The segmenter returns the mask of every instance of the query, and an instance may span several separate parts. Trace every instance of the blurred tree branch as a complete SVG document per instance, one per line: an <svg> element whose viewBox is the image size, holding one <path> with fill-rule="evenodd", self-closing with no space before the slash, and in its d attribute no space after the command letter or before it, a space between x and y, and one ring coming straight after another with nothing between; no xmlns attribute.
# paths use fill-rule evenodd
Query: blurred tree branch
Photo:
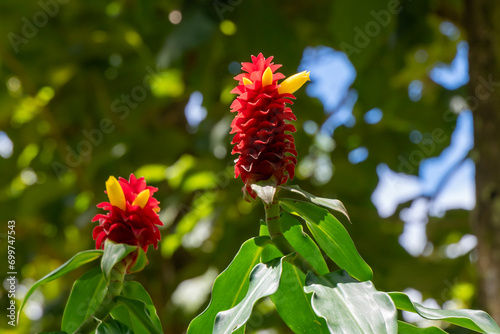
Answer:
<svg viewBox="0 0 500 334"><path fill-rule="evenodd" d="M480 284L479 295L481 304L493 317L496 321L500 323L500 141L498 129L500 128L500 73L500 23L498 19L500 12L500 3L483 0L467 0L466 5L466 27L470 44L469 59L469 68L470 78L468 90L470 100L475 96L478 102L475 107L471 106L474 113L475 151L476 163L476 206L471 219L473 231L478 236L478 249L479 255L478 264Z"/></svg>

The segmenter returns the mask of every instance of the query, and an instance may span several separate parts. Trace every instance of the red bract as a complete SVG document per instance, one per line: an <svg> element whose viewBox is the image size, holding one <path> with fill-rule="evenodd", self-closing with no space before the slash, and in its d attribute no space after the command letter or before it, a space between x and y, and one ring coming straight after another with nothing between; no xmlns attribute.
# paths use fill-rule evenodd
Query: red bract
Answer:
<svg viewBox="0 0 500 334"><path fill-rule="evenodd" d="M112 175L106 183L107 193L110 201L101 203L96 206L110 212L106 214L97 214L92 221L99 221L99 225L94 228L93 233L93 237L96 242L96 249L103 248L105 240L109 239L117 243L122 243L140 246L146 252L149 245L153 245L156 249L161 238L160 232L158 227L163 225L158 216L159 206L159 202L151 196L158 189L147 185L143 177L138 179L131 173L129 180L121 178L117 181Z"/></svg>
<svg viewBox="0 0 500 334"><path fill-rule="evenodd" d="M235 177L241 177L245 185L244 189L255 199L256 195L251 188L251 184L261 181L274 178L277 185L283 184L289 179L293 179L295 169L297 152L295 148L293 136L285 132L296 132L294 125L285 122L297 119L290 108L285 104L293 104L291 100L296 97L291 94L310 78L308 73L302 72L291 77L280 84L276 81L286 78L283 74L275 72L282 65L276 65L272 63L273 56L266 59L261 53L257 57L252 56L252 63L242 63L242 69L246 72L234 77L240 84L230 92L238 95L231 105L231 112L238 112L231 125L231 134L236 133L231 143L235 145L231 154L239 154L235 167Z"/></svg>

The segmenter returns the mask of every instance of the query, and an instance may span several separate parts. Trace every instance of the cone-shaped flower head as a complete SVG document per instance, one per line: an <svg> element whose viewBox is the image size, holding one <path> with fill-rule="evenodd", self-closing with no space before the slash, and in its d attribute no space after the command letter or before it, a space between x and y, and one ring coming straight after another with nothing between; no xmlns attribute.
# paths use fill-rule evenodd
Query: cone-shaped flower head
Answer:
<svg viewBox="0 0 500 334"><path fill-rule="evenodd" d="M153 245L156 249L161 236L158 226L164 225L159 219L157 212L159 211L158 201L152 196L158 189L147 185L144 178L137 179L132 173L128 181L122 178L117 179L111 175L106 184L106 192L110 201L101 203L97 206L110 212L106 214L99 214L94 217L92 221L99 221L99 225L94 228L93 233L93 237L96 242L96 249L103 248L105 239L109 239L117 243L141 246L146 252L149 245Z"/></svg>
<svg viewBox="0 0 500 334"><path fill-rule="evenodd" d="M278 81L286 77L282 74L275 71L282 65L272 64L273 57L265 58L261 53L256 57L252 55L252 62L242 63L242 69L246 72L235 77L239 85L230 92L238 95L231 105L231 112L238 112L231 125L231 134L236 133L231 143L235 145L231 154L239 154L235 167L235 176L241 178L245 184L244 188L254 199L256 195L250 187L253 183L274 178L277 185L283 184L289 179L293 179L294 175L297 154L294 143L294 139L290 132L296 132L295 127L285 121L297 120L290 108L285 105L294 103L289 99L295 99L293 93L309 80L309 72L301 72L290 77L279 84Z"/></svg>

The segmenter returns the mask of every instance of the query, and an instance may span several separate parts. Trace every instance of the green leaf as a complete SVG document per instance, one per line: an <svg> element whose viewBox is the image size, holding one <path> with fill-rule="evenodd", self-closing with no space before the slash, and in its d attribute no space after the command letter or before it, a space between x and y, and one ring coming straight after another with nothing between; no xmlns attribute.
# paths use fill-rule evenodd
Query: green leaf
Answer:
<svg viewBox="0 0 500 334"><path fill-rule="evenodd" d="M314 195L301 189L298 185L291 185L289 186L280 186L280 188L287 190L291 192L299 194L306 198L313 203L321 206L341 213L346 216L350 223L350 218L345 207L341 201L336 199L332 199L320 197Z"/></svg>
<svg viewBox="0 0 500 334"><path fill-rule="evenodd" d="M279 287L282 269L282 258L278 258L265 263L260 263L256 265L250 274L249 285L248 290L244 298L234 307L225 311L219 312L216 317L213 330L213 334L224 334L231 333L244 325L248 320L251 314L254 305L257 300L275 293Z"/></svg>
<svg viewBox="0 0 500 334"><path fill-rule="evenodd" d="M141 271L149 262L147 258L146 254L142 248L140 247L138 247L138 254L134 264L130 270L129 273L135 273Z"/></svg>
<svg viewBox="0 0 500 334"><path fill-rule="evenodd" d="M131 299L136 299L144 302L152 322L158 329L162 330L161 322L157 314L156 309L148 293L141 284L135 281L125 281L121 295ZM118 320L126 325L136 333L144 333L147 329L136 316L130 313L128 309L120 305L112 310L111 314L114 319Z"/></svg>
<svg viewBox="0 0 500 334"><path fill-rule="evenodd" d="M488 314L484 311L463 309L457 310L445 310L429 308L418 303L412 302L406 294L399 292L391 292L389 294L398 309L416 313L426 319L433 320L443 320L462 327L480 332L491 334L500 334L500 328Z"/></svg>
<svg viewBox="0 0 500 334"><path fill-rule="evenodd" d="M75 255L69 260L62 265L45 276L33 284L27 292L18 312L18 319L24 306L28 299L38 286L56 279L78 268L83 265L96 259L103 254L103 250L89 250L80 252Z"/></svg>
<svg viewBox="0 0 500 334"><path fill-rule="evenodd" d="M215 280L212 290L212 297L209 305L204 312L192 320L188 328L188 334L206 334L214 325L216 315L221 311L230 309L243 299L249 285L249 274L257 263L259 263L260 257L264 248L269 242L270 238L266 236L260 236L248 240L244 243L230 264Z"/></svg>
<svg viewBox="0 0 500 334"><path fill-rule="evenodd" d="M397 333L397 311L390 297L386 293L377 291L371 281L359 282L350 277L345 270L341 270L318 277L311 272L309 272L306 278L306 285L304 289L306 293L313 293L312 298L312 305L313 309L317 315L325 318L329 329L331 333L353 333L374 334Z"/></svg>
<svg viewBox="0 0 500 334"><path fill-rule="evenodd" d="M294 333L305 333L316 334L329 333L325 320L317 316L314 312L311 305L310 296L307 296L304 292L305 274L295 266L287 262L283 262L283 270L279 288L271 297L281 318Z"/></svg>
<svg viewBox="0 0 500 334"><path fill-rule="evenodd" d="M71 333L79 327L83 321L92 315L103 301L107 291L107 283L101 271L100 267L96 267L82 275L74 284L72 289L64 311L61 327L62 330Z"/></svg>
<svg viewBox="0 0 500 334"><path fill-rule="evenodd" d="M283 208L288 212L302 217L306 222L313 236L319 245L323 250L339 267L348 271L351 276L356 278L361 281L371 280L373 274L371 269L361 257L347 231L339 221L325 209L321 208L309 203L293 200L281 200Z"/></svg>
<svg viewBox="0 0 500 334"><path fill-rule="evenodd" d="M134 334L134 332L121 322L112 319L101 323L97 328L95 333L98 334Z"/></svg>
<svg viewBox="0 0 500 334"><path fill-rule="evenodd" d="M295 250L299 253L316 269L319 274L323 275L330 272L321 252L316 244L303 230L302 224L286 212L282 212L280 221L283 233L285 237Z"/></svg>
<svg viewBox="0 0 500 334"><path fill-rule="evenodd" d="M120 243L116 243L108 239L107 239L105 243L103 257L101 263L101 267L105 278L109 281L111 271L116 264L122 260L129 254L138 249L139 247Z"/></svg>
<svg viewBox="0 0 500 334"><path fill-rule="evenodd" d="M398 321L398 333L405 334L447 334L447 332L437 327L432 326L432 327L425 328L421 328L401 321Z"/></svg>
<svg viewBox="0 0 500 334"><path fill-rule="evenodd" d="M122 296L115 296L118 305L123 306L129 311L131 316L135 317L145 329L145 331L137 332L142 334L143 333L162 334L162 332L156 325L151 317L150 313L146 305L143 301ZM134 329L134 333L136 332Z"/></svg>

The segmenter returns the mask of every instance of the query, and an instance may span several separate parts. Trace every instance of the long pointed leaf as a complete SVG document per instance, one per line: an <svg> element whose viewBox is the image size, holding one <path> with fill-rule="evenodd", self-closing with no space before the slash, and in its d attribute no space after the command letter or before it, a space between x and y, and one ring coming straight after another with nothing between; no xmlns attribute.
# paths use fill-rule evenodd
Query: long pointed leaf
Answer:
<svg viewBox="0 0 500 334"><path fill-rule="evenodd" d="M248 291L243 300L234 307L228 310L217 313L213 331L214 334L229 334L241 327L247 322L251 314L254 305L256 301L264 297L271 295L276 292L279 286L282 269L282 258L278 258L266 263L260 263L255 266L250 275Z"/></svg>
<svg viewBox="0 0 500 334"><path fill-rule="evenodd" d="M303 230L302 224L286 212L283 212L280 220L282 228L283 234L288 241L296 251L300 253L317 271L321 276L330 272L321 252L316 244Z"/></svg>
<svg viewBox="0 0 500 334"><path fill-rule="evenodd" d="M270 238L266 236L260 236L248 240L242 245L239 251L231 263L216 279L213 286L211 302L204 312L194 319L190 324L188 328L188 334L208 334L214 325L216 315L221 311L229 309L235 306L244 296L248 288L249 282L249 274L256 264L260 262L260 257L264 248L269 243Z"/></svg>
<svg viewBox="0 0 500 334"><path fill-rule="evenodd" d="M35 290L36 288L45 283L49 282L58 278L78 268L83 265L96 259L103 254L103 250L88 250L80 252L75 255L69 260L62 265L45 276L33 284L27 292L18 312L18 320L20 314L28 299Z"/></svg>
<svg viewBox="0 0 500 334"><path fill-rule="evenodd" d="M422 328L400 321L398 321L398 333L405 334L448 334L445 331L437 327L431 326L433 327Z"/></svg>
<svg viewBox="0 0 500 334"><path fill-rule="evenodd" d="M304 290L305 278L305 274L295 266L287 262L283 262L283 271L279 288L271 297L281 318L294 333L325 334L330 333L324 319L317 316L312 308L311 301L311 297L305 294Z"/></svg>
<svg viewBox="0 0 500 334"><path fill-rule="evenodd" d="M320 197L318 197L302 189L297 185L291 185L287 186L280 186L280 188L287 190L291 192L299 194L306 198L314 204L319 205L328 209L334 210L343 214L350 222L350 218L344 205L340 200Z"/></svg>
<svg viewBox="0 0 500 334"><path fill-rule="evenodd" d="M329 329L331 333L346 334L358 333L369 334L393 334L397 333L397 314L395 306L391 299L386 293L377 291L370 281L363 282L359 282L350 277L344 270L317 277L311 272L308 273L306 280L306 285L304 289L306 293L313 293L312 300L312 305L313 309L317 315L325 318Z"/></svg>
<svg viewBox="0 0 500 334"><path fill-rule="evenodd" d="M154 325L161 331L162 329L161 323L156 311L156 309L149 295L142 285L135 281L126 281L121 295L128 298L139 300L145 303L150 318ZM147 329L138 318L133 315L126 307L120 305L112 310L111 314L113 318L123 323L135 333L144 333Z"/></svg>
<svg viewBox="0 0 500 334"><path fill-rule="evenodd" d="M63 314L61 329L66 332L71 333L79 327L81 323L94 313L102 302L107 292L107 283L102 274L100 267L96 267L82 275L74 284L72 289Z"/></svg>
<svg viewBox="0 0 500 334"><path fill-rule="evenodd" d="M292 216L286 212L282 212L280 222L283 233L284 236L294 249L304 257L316 270L319 274L325 274L329 272L328 266L327 265L320 250L314 241L310 238L308 234L303 231L302 224ZM265 248L262 254L262 263L284 255L272 244L268 244ZM264 220L261 220L259 235L269 236L268 229Z"/></svg>
<svg viewBox="0 0 500 334"><path fill-rule="evenodd" d="M155 324L144 302L140 300L128 298L123 296L117 296L115 298L118 304L118 305L122 305L126 307L133 316L139 320L141 324L148 330L144 333L158 334L162 334L162 332Z"/></svg>
<svg viewBox="0 0 500 334"><path fill-rule="evenodd" d="M500 328L488 314L484 311L463 309L457 310L445 310L429 308L415 302L412 302L406 294L399 292L391 292L389 294L398 309L407 311L417 313L424 318L431 320L443 320L462 327L480 332L491 334L500 334Z"/></svg>
<svg viewBox="0 0 500 334"><path fill-rule="evenodd" d="M306 202L291 200L281 200L283 208L288 212L302 217L306 222L313 236L319 245L325 252L339 267L348 271L351 276L356 278L361 281L366 281L371 279L373 274L371 269L361 257L347 231L341 223L332 215L327 210Z"/></svg>

